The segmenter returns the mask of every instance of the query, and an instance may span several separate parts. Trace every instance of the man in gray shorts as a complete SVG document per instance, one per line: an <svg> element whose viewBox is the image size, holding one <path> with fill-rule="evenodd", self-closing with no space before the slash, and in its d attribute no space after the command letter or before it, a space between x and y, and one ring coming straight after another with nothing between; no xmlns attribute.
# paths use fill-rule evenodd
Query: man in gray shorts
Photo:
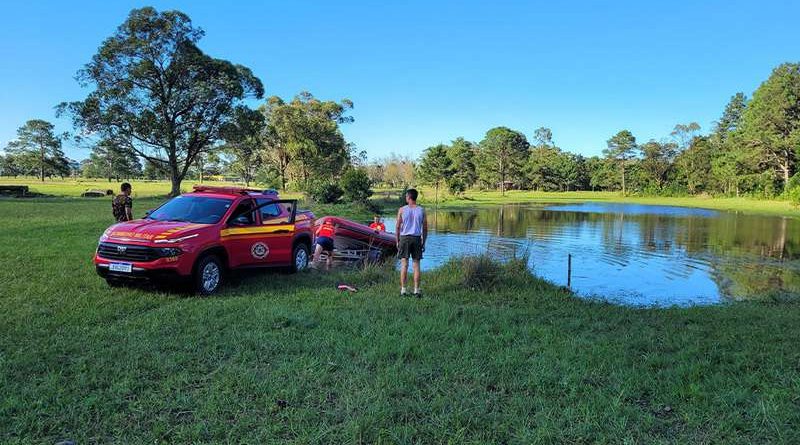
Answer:
<svg viewBox="0 0 800 445"><path fill-rule="evenodd" d="M406 193L405 197L407 205L402 207L398 210L396 228L395 232L398 251L398 255L401 261L401 296L407 295L406 283L407 279L408 260L410 256L412 260L414 289L413 295L421 298L420 285L420 264L425 246L428 228L426 215L424 209L417 205L418 191L410 188Z"/></svg>

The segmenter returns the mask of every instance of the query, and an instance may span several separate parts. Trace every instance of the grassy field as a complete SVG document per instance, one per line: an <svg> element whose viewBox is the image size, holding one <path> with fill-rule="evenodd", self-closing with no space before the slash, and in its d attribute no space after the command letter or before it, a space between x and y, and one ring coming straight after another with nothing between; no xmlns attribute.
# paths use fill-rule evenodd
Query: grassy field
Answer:
<svg viewBox="0 0 800 445"><path fill-rule="evenodd" d="M240 276L211 299L137 288L110 289L95 275L90 261L98 236L110 222L108 200L53 199L0 200L0 393L0 443L50 443L67 438L82 443L622 443L800 443L800 311L795 303L741 303L716 307L638 310L584 301L522 272L501 272L502 281L489 292L474 291L464 284L461 268L454 264L426 276L422 301L398 297L395 271L379 269L348 273L287 275L268 272ZM333 288L340 280L359 286L358 294L340 294ZM137 210L156 205L157 198L137 199Z"/></svg>
<svg viewBox="0 0 800 445"><path fill-rule="evenodd" d="M442 192L439 201L440 205L448 207L466 207L478 205L496 205L508 203L529 203L613 202L707 208L717 210L800 217L800 207L789 201L783 200L763 200L747 198L693 197L652 197L624 196L616 192L548 192L516 191L512 190L503 195L496 191L470 191L460 198ZM89 189L112 190L116 192L119 188L119 183L115 181L99 180L48 180L41 182L34 178L20 178L0 177L0 184L11 185L28 184L32 192L55 197L79 197L81 193ZM135 198L142 198L167 195L171 185L165 181L132 181ZM375 198L380 200L379 204L395 203L400 192L398 189L379 189L375 191ZM427 205L433 204L435 194L433 188L421 187L421 202ZM181 189L188 191L198 182L186 180ZM300 198L302 193L290 192L283 195L288 198ZM222 183L212 182L213 185L236 185L232 183Z"/></svg>

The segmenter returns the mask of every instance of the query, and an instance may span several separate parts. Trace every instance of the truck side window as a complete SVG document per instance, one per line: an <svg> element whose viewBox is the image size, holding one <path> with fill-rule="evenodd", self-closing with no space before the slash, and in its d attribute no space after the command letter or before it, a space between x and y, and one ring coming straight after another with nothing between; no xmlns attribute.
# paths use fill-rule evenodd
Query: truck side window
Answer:
<svg viewBox="0 0 800 445"><path fill-rule="evenodd" d="M285 208L286 204L280 203L266 204L260 208L262 224L288 224L290 212L287 212ZM263 200L259 200L259 206L268 201Z"/></svg>
<svg viewBox="0 0 800 445"><path fill-rule="evenodd" d="M228 221L229 224L240 225L254 225L256 220L255 216L255 212L252 210L254 206L252 200L245 200L238 205L236 209L232 215L232 219Z"/></svg>

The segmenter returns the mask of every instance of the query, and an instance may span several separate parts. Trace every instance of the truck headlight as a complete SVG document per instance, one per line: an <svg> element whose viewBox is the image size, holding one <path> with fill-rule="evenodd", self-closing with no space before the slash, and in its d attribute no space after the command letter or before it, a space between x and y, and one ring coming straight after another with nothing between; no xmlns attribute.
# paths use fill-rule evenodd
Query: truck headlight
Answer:
<svg viewBox="0 0 800 445"><path fill-rule="evenodd" d="M180 255L183 251L179 248L175 247L167 247L163 248L159 248L158 251L160 256L163 257L172 257Z"/></svg>

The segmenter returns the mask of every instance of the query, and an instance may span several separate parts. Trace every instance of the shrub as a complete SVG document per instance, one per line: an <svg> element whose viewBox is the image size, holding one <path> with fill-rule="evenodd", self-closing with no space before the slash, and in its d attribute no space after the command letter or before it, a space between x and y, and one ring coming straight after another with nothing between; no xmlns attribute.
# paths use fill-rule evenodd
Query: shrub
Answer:
<svg viewBox="0 0 800 445"><path fill-rule="evenodd" d="M311 199L319 203L331 204L339 201L343 194L343 189L336 184L325 182L318 182L312 184L307 191L308 194Z"/></svg>
<svg viewBox="0 0 800 445"><path fill-rule="evenodd" d="M344 173L340 182L345 200L349 202L360 203L365 203L373 193L371 189L372 182L365 170L361 169L353 168Z"/></svg>
<svg viewBox="0 0 800 445"><path fill-rule="evenodd" d="M462 284L473 290L487 291L495 287L499 284L503 270L501 263L484 254L482 255L465 257L461 259L461 268L463 273Z"/></svg>
<svg viewBox="0 0 800 445"><path fill-rule="evenodd" d="M500 261L487 254L468 256L453 260L457 263L455 269L461 271L462 275L460 284L472 290L487 292L506 286L518 284L523 285L532 278L532 274L528 267L528 256L516 256L506 261Z"/></svg>

